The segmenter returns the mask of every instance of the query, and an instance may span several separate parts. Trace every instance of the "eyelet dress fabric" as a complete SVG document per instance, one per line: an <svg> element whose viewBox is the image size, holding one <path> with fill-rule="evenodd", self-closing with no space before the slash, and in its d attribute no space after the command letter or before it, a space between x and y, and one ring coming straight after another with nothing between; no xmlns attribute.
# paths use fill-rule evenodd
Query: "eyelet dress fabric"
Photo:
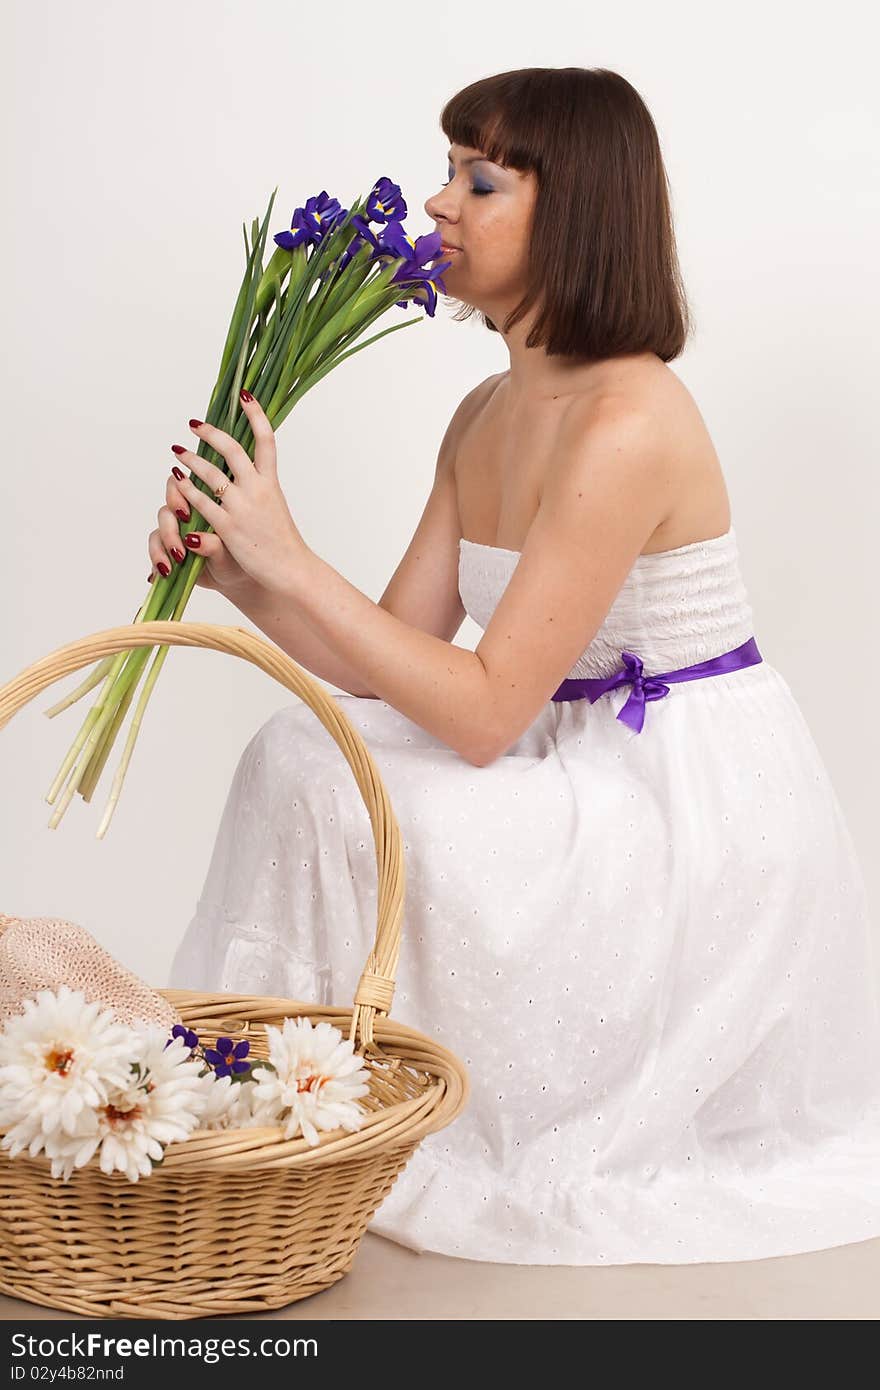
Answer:
<svg viewBox="0 0 880 1390"><path fill-rule="evenodd" d="M581 1265L736 1261L803 1252L880 1236L880 1012L865 883L841 805L797 701L755 631L733 526L725 535L637 558L594 639L568 675L606 678L620 668L623 648L639 654L647 676L706 660L756 635L764 660L747 668L675 685L649 705L638 735L617 719L629 686L590 701L550 702L505 754L479 769L382 700L335 695L374 755L403 834L407 877L402 944L392 1016L439 1039L467 1062L472 1087L468 1105L452 1125L422 1141L373 1218L369 1229L412 1248L487 1262ZM261 993L350 1004L376 925L376 865L368 816L338 746L308 708L299 702L279 709L250 739L233 778L201 897L171 967L171 986ZM459 588L468 615L485 628L518 562L518 552L461 540Z"/></svg>

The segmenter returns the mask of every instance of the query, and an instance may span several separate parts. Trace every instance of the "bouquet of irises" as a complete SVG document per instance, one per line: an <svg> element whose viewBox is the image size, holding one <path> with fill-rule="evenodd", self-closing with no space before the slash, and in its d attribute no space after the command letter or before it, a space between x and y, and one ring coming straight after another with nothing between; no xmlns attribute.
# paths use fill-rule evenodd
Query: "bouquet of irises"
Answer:
<svg viewBox="0 0 880 1390"><path fill-rule="evenodd" d="M216 382L203 420L228 432L254 458L254 438L238 395L242 387L256 395L275 430L305 393L339 363L387 334L422 320L414 315L359 342L364 331L391 307L405 308L411 300L433 317L439 292L446 293L441 274L451 262L438 260L441 234L434 232L411 241L402 224L408 210L399 186L385 176L347 211L324 190L294 211L290 227L274 235L275 249L264 269L263 254L276 187L261 225L253 219L250 242L243 227L247 266L233 311ZM45 712L52 718L103 681L99 697L82 725L46 798L51 805L61 796L48 827L55 828L76 791L89 802L151 654L156 653L132 718L129 734L97 837L103 837L115 808L145 708L169 648L143 646L104 658L72 693ZM157 576L133 621L180 620L205 559L189 548L184 561L167 576ZM223 459L202 439L197 452L229 474ZM181 534L212 529L194 509ZM193 475L191 482L205 493L209 488Z"/></svg>

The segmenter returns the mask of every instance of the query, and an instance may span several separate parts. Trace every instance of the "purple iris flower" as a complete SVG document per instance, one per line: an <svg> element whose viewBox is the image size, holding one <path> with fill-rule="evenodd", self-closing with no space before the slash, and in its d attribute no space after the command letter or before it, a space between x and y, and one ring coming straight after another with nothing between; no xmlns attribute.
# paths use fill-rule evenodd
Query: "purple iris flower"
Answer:
<svg viewBox="0 0 880 1390"><path fill-rule="evenodd" d="M370 230L369 221L359 214L352 214L349 224L354 233L350 241L339 257L338 267L340 272L344 270L353 257L361 250L364 244L370 244L378 254L381 250L381 246L374 233Z"/></svg>
<svg viewBox="0 0 880 1390"><path fill-rule="evenodd" d="M366 244L370 244L379 257L384 249L381 241L370 229L370 222L381 223L401 222L407 214L408 209L400 186L386 176L381 176L374 184L365 202L363 213L353 215L349 223L355 233L339 259L339 271L344 270L348 263Z"/></svg>
<svg viewBox="0 0 880 1390"><path fill-rule="evenodd" d="M249 1050L249 1040L243 1040L234 1045L230 1037L218 1037L216 1049L206 1048L204 1053L205 1059L214 1069L217 1076L223 1076L228 1075L232 1072L240 1072L249 1070L250 1064L243 1060L247 1055Z"/></svg>
<svg viewBox="0 0 880 1390"><path fill-rule="evenodd" d="M402 195L400 186L385 175L375 182L366 202L366 210L369 220L376 222L402 221L407 214L407 205Z"/></svg>
<svg viewBox="0 0 880 1390"><path fill-rule="evenodd" d="M344 269L348 262L367 244L373 248L375 254L369 259L378 260L388 253L388 248L384 245L385 229L381 230L378 234L371 230L370 219L358 214L353 214L349 225L355 230L351 241L340 257L340 269ZM395 220L392 225L400 225ZM390 219L389 226L393 223Z"/></svg>
<svg viewBox="0 0 880 1390"><path fill-rule="evenodd" d="M168 1047L175 1036L183 1038L185 1045L191 1050L197 1046L199 1041L198 1034L194 1031L181 1024L175 1024L171 1031L171 1036L166 1042L164 1046Z"/></svg>
<svg viewBox="0 0 880 1390"><path fill-rule="evenodd" d="M381 237L371 231L369 222L400 222L407 214L407 205L401 194L401 187L383 175L374 185L366 201L364 214L353 214L349 225L354 229L354 236L340 258L340 268L344 268L347 263L366 243L372 246L378 257L385 251Z"/></svg>
<svg viewBox="0 0 880 1390"><path fill-rule="evenodd" d="M423 304L429 317L433 317L437 301L437 290L445 294L445 285L441 277L444 270L450 265L451 261L440 261L426 269L427 262L435 260L440 250L441 233L435 232L419 236L413 244L399 222L391 222L385 227L382 237L385 250L395 257L405 257L404 262L396 271L390 283L415 282L413 292L408 294L408 298L398 302L399 307L405 307L409 299Z"/></svg>
<svg viewBox="0 0 880 1390"><path fill-rule="evenodd" d="M447 293L441 275L452 262L444 261L428 266L439 254L441 237L438 231L411 240L401 224L408 209L399 185L384 175L373 185L362 212L353 214L348 222L353 234L333 266L327 269L319 278L319 283L344 271L351 260L367 245L372 247L371 261L387 258L401 261L391 280L391 284L406 284L406 298L396 302L402 309L411 301L423 304L429 317L434 317L438 292ZM316 246L349 215L336 199L330 199L325 190L294 211L290 230L274 235L277 246L291 250L302 244ZM378 234L371 229L370 222L384 223Z"/></svg>
<svg viewBox="0 0 880 1390"><path fill-rule="evenodd" d="M424 304L429 316L433 318L437 300L435 282L441 293L446 293L440 274L450 265L451 261L442 261L427 270L424 265L436 258L440 250L441 233L435 232L418 237L414 244L398 219L390 220L376 235L365 220L355 213L350 222L356 229L355 242L367 242L373 246L377 259L384 257L395 259L403 258L403 264L398 267L389 283L394 284L404 281L412 286L411 300ZM406 307L409 299L396 302L399 307ZM345 254L353 254L351 246ZM359 248L352 242L355 251Z"/></svg>
<svg viewBox="0 0 880 1390"><path fill-rule="evenodd" d="M317 245L347 214L347 210L342 208L338 200L328 196L325 189L318 195L307 199L305 206L294 209L291 221L291 228L274 235L275 244L284 249L292 250L303 243Z"/></svg>

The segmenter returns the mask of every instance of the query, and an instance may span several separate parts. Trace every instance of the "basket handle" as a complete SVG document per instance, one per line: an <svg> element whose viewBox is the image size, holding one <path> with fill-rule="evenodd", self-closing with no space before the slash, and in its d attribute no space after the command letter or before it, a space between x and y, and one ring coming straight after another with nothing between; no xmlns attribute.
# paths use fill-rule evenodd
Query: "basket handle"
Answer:
<svg viewBox="0 0 880 1390"><path fill-rule="evenodd" d="M364 1050L371 1049L374 1056L391 1059L374 1039L372 1025L375 1014L388 1015L393 999L401 936L405 874L400 830L383 783L370 752L339 704L283 650L243 628L205 623L153 620L111 628L74 641L36 661L0 688L0 729L18 710L55 681L110 654L136 647L173 645L206 647L246 659L272 676L306 703L338 744L352 770L369 815L375 844L378 879L376 935L355 992L349 1038L357 1045L359 1030Z"/></svg>

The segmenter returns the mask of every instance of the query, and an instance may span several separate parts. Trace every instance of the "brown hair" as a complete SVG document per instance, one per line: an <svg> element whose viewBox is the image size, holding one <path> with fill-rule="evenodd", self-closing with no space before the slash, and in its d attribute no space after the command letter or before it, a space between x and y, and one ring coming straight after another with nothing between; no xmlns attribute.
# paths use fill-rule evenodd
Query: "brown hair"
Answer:
<svg viewBox="0 0 880 1390"><path fill-rule="evenodd" d="M475 81L450 98L441 110L440 125L450 141L482 150L493 162L537 174L538 188L531 231L528 284L525 295L504 321L506 332L538 302L540 308L525 344L548 352L597 359L620 354L653 351L666 363L681 354L693 325L678 264L668 182L654 122L640 95L621 75L606 69L569 67L515 69ZM460 321L475 313L470 304L453 316ZM488 329L498 331L489 317L477 311Z"/></svg>

